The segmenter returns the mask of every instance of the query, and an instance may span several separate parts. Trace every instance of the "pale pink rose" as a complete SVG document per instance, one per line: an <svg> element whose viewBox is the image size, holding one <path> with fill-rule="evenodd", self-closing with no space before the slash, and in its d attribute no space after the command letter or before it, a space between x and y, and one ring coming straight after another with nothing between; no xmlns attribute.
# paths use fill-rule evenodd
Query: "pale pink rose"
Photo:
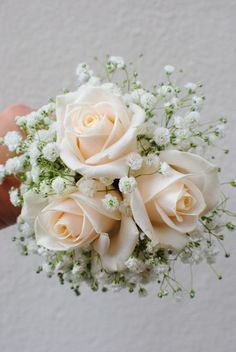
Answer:
<svg viewBox="0 0 236 352"><path fill-rule="evenodd" d="M144 122L145 113L141 108L133 103L128 110L120 97L111 92L108 88L83 86L78 91L56 97L56 112L58 124L58 129L57 142L61 151L60 156L66 165L70 168L77 171L83 175L94 177L108 176L112 178L116 178L121 177L127 174L128 166L124 161L125 156L136 149L136 128Z"/></svg>
<svg viewBox="0 0 236 352"><path fill-rule="evenodd" d="M37 244L54 251L63 251L78 247L84 248L90 243L99 254L104 268L109 271L120 271L126 268L124 263L132 253L136 245L138 237L138 231L133 219L122 215L119 210L111 212L105 209L101 202L105 192L97 192L93 198L89 197L77 192L61 197L54 197L54 200L50 199L49 205L47 199L40 198L38 195L31 191L24 195L23 215L26 220L35 220L34 228ZM112 194L119 198L119 193L113 191Z"/></svg>
<svg viewBox="0 0 236 352"><path fill-rule="evenodd" d="M180 250L189 240L186 234L194 230L200 217L215 207L219 200L219 186L217 173L218 173L217 167L200 157L196 155L188 153L170 150L171 151L164 151L160 153L160 160L164 161L170 165L170 169L167 175L163 175L158 172L150 175L144 175L150 173L150 170L142 170L143 175L136 178L137 184L137 188L131 196L131 206L134 219L139 227L143 230L152 241L153 245L157 247L172 247Z"/></svg>

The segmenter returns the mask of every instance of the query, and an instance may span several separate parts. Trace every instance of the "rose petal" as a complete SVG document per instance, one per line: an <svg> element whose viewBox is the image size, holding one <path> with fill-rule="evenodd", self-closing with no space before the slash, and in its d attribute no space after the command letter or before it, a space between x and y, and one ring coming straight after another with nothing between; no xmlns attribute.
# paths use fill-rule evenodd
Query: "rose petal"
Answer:
<svg viewBox="0 0 236 352"><path fill-rule="evenodd" d="M98 238L93 242L93 247L101 256L106 254L105 253L109 250L110 243L110 239L108 235L103 233L104 234L100 234Z"/></svg>
<svg viewBox="0 0 236 352"><path fill-rule="evenodd" d="M182 249L189 241L189 239L187 235L179 232L165 225L160 225L162 226L156 226L154 229L152 244L157 248L166 248L171 247L178 250Z"/></svg>
<svg viewBox="0 0 236 352"><path fill-rule="evenodd" d="M132 193L130 199L130 204L132 211L133 216L136 223L146 235L150 238L152 238L153 228L152 224L151 223L143 201L138 189L135 189Z"/></svg>
<svg viewBox="0 0 236 352"><path fill-rule="evenodd" d="M139 233L137 228L134 222L131 217L123 217L121 223L120 230L110 236L110 245L108 250L105 255L101 255L101 259L103 268L109 271L121 271L126 269L125 262L133 252L134 249L137 243Z"/></svg>
<svg viewBox="0 0 236 352"><path fill-rule="evenodd" d="M42 209L46 207L48 203L48 199L44 197L43 197L31 190L24 193L23 199L24 197L24 200L23 205L21 213L22 217L27 221L31 221L35 219Z"/></svg>
<svg viewBox="0 0 236 352"><path fill-rule="evenodd" d="M116 178L120 178L127 175L128 171L128 165L124 160L125 158L118 159L104 164L98 165L87 165L79 160L77 156L73 153L68 145L67 141L64 139L61 146L61 157L64 161L67 166L73 170L80 172L83 175L91 178L96 177L105 177Z"/></svg>
<svg viewBox="0 0 236 352"><path fill-rule="evenodd" d="M167 176L159 173L158 172L152 175L143 175L136 178L137 184L137 186L144 202L145 203L152 199L153 198L159 193L163 191L176 182L181 180L185 178L187 176L173 170L171 170L171 174Z"/></svg>
<svg viewBox="0 0 236 352"><path fill-rule="evenodd" d="M187 213L184 217L183 215L183 221L179 222L173 217L169 217L165 212L159 205L156 201L155 203L156 209L163 221L164 222L171 228L179 232L185 233L193 231L196 227L198 216L188 215Z"/></svg>

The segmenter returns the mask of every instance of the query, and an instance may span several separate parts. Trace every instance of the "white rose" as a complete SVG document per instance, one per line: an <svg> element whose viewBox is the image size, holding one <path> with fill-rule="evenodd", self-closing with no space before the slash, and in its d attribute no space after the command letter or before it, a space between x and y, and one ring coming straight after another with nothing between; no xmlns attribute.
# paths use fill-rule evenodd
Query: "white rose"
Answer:
<svg viewBox="0 0 236 352"><path fill-rule="evenodd" d="M124 158L131 152L136 151L136 129L144 122L145 114L141 108L134 104L128 110L120 97L114 94L108 89L100 87L96 87L82 86L78 91L57 97L56 110L58 125L57 143L60 149L60 157L68 167L90 177L100 177L107 176L113 178L123 177L127 174L128 165L124 162Z"/></svg>
<svg viewBox="0 0 236 352"><path fill-rule="evenodd" d="M95 250L99 253L103 267L109 271L120 271L126 269L125 263L133 251L136 245L138 237L138 230L132 218L127 216L122 215L118 209L112 212L104 208L102 202L105 192L97 192L93 199L78 192L72 193L62 197L55 196L48 199L43 198L34 192L30 191L24 195L24 205L22 211L22 217L30 223L34 222L35 233L37 244L54 251L63 251L78 247L83 247L91 244ZM110 192L118 198L120 198L119 192Z"/></svg>
<svg viewBox="0 0 236 352"><path fill-rule="evenodd" d="M160 247L172 247L180 250L189 240L186 234L192 231L196 228L199 218L216 206L219 200L219 186L217 173L218 173L217 167L202 158L194 154L176 151L164 151L160 153L160 159L164 162L171 166L168 175L163 175L157 172L149 175L147 170L143 169L143 175L136 178L137 183L137 187L130 196L131 206L134 219L143 232L152 240L153 246Z"/></svg>

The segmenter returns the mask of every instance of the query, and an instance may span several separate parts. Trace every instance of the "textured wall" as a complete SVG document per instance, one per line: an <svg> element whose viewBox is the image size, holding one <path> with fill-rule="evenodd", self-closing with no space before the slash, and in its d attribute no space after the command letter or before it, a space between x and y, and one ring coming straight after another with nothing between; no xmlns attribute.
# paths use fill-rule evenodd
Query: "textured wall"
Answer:
<svg viewBox="0 0 236 352"><path fill-rule="evenodd" d="M203 116L206 120L226 114L231 120L229 133L225 143L233 149L229 158L220 157L229 178L235 173L235 133L236 67L235 63L236 47L236 4L235 0L102 0L33 0L0 0L0 109L12 103L21 102L37 107L43 104L62 87L72 87L75 67L79 61L87 60L91 62L94 55L102 57L107 53L123 56L127 59L135 58L141 51L145 54L142 71L144 80L159 79L163 65L169 63L185 69L188 80L204 80L206 94L208 98ZM128 293L103 295L88 292L77 299L67 287L60 287L55 282L33 272L38 258L21 258L9 239L16 230L14 226L0 233L0 352L62 352L66 351L101 352L181 351L186 352L234 352L236 348L236 287L235 272L236 262L235 235L229 235L227 246L232 247L230 260L221 259L217 264L225 278L219 283L206 267L199 267L195 286L198 291L196 300L176 303L169 299L162 301L152 296L142 299Z"/></svg>

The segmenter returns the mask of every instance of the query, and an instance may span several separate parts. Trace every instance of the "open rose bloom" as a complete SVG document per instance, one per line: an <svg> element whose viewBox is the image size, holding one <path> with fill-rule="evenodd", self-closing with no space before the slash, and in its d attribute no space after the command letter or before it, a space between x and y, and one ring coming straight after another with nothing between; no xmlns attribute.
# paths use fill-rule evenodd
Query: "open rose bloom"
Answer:
<svg viewBox="0 0 236 352"><path fill-rule="evenodd" d="M200 217L211 210L216 206L219 199L217 171L216 167L198 156L176 151L165 151L160 154L161 159L167 161L171 165L168 176L157 173L149 175L149 171L144 169L137 178L137 189L131 194L131 205L134 218L136 222L151 240L154 246L165 247L172 247L180 249L189 241L187 234L191 233L196 227Z"/></svg>
<svg viewBox="0 0 236 352"><path fill-rule="evenodd" d="M112 79L118 70L125 78L117 83L108 82L101 77L95 76L86 63L79 65L77 70L79 85L77 90L57 96L54 101L29 115L17 118L17 123L26 135L26 141L15 133L9 133L3 141L16 156L0 167L0 182L4 182L4 177L10 175L19 176L22 181L21 188L9 191L14 206L22 205L22 211L18 221L21 236L19 242L25 255L31 252L41 254L44 260L38 271L46 271L49 277L56 271L62 284L66 279L78 295L81 283L86 282L94 289L112 287L126 287L131 293L136 286L144 293L143 285L152 281L161 283L159 297L166 296L171 289L174 295L184 290L175 277L174 262L180 261L191 266L204 260L210 265L214 264L217 252L217 242L223 238L221 231L234 228L228 219L224 224L223 215L231 213L225 210L225 200L221 195L218 177L219 169L207 155L207 148L213 145L214 138L222 136L225 119L220 119L218 123L207 126L200 123L203 100L197 84L189 83L184 88L185 94L169 78L175 70L171 65L166 66L167 82L150 89L144 89L135 72L129 76L128 67L121 57L108 57L105 64L106 77ZM190 296L194 294L191 288Z"/></svg>
<svg viewBox="0 0 236 352"><path fill-rule="evenodd" d="M58 141L61 151L60 156L67 166L73 170L77 170L83 175L91 177L100 177L102 176L116 178L127 175L128 167L124 160L129 153L136 150L136 129L144 122L145 116L144 111L138 106L133 104L132 109L128 110L119 96L115 95L107 89L103 88L85 86L80 88L78 92L71 93L57 97L58 136Z"/></svg>

